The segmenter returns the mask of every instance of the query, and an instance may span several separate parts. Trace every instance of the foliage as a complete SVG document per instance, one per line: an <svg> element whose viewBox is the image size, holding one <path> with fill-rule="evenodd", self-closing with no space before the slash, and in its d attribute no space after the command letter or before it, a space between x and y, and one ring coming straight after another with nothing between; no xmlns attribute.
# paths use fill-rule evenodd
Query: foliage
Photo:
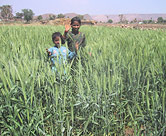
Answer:
<svg viewBox="0 0 166 136"><path fill-rule="evenodd" d="M157 19L157 23L161 24L162 23L166 23L166 19L165 21L162 17L160 17Z"/></svg>
<svg viewBox="0 0 166 136"><path fill-rule="evenodd" d="M28 22L33 19L34 14L32 10L30 9L22 9L23 14L24 18L24 21L25 19L27 23Z"/></svg>
<svg viewBox="0 0 166 136"><path fill-rule="evenodd" d="M59 14L58 13L57 18L64 18L66 16L63 14Z"/></svg>
<svg viewBox="0 0 166 136"><path fill-rule="evenodd" d="M53 20L57 17L55 15L49 15L49 20Z"/></svg>
<svg viewBox="0 0 166 136"><path fill-rule="evenodd" d="M163 23L164 19L161 17L160 16L157 20L158 23Z"/></svg>
<svg viewBox="0 0 166 136"><path fill-rule="evenodd" d="M12 15L13 10L11 5L4 5L0 7L0 12L2 19L7 20L14 18L13 17L13 13Z"/></svg>
<svg viewBox="0 0 166 136"><path fill-rule="evenodd" d="M165 30L140 30L90 26L83 26L79 29L86 35L87 45L82 55L73 65L69 64L61 68L60 73L54 73L50 68L45 50L45 48L52 47L51 34L56 31L63 32L64 26L0 26L0 33L1 40L0 45L0 134L2 136L10 135L17 136L41 136L45 135L49 136L60 135L82 135L86 136L91 135L98 136L115 135L122 136L127 128L131 128L135 136L149 135L158 136L165 136L166 124L166 64L166 41ZM66 77L61 71L66 68ZM91 56L87 55L89 51L93 52Z"/></svg>
<svg viewBox="0 0 166 136"><path fill-rule="evenodd" d="M127 20L126 19L124 15L123 14L119 14L119 21L120 19L119 23L128 24L129 21Z"/></svg>
<svg viewBox="0 0 166 136"><path fill-rule="evenodd" d="M109 19L107 23L113 23L113 20L111 19Z"/></svg>
<svg viewBox="0 0 166 136"><path fill-rule="evenodd" d="M22 19L23 15L24 17L23 13L17 12L15 18L20 19Z"/></svg>
<svg viewBox="0 0 166 136"><path fill-rule="evenodd" d="M43 18L40 14L37 18L39 21L43 19Z"/></svg>
<svg viewBox="0 0 166 136"><path fill-rule="evenodd" d="M155 22L155 21L151 19L149 20L143 20L143 23L146 24L154 24Z"/></svg>
<svg viewBox="0 0 166 136"><path fill-rule="evenodd" d="M136 17L135 19L130 22L131 24L136 23L138 22Z"/></svg>
<svg viewBox="0 0 166 136"><path fill-rule="evenodd" d="M123 14L119 14L119 19L120 21L118 22L122 23L123 23L123 22L125 19Z"/></svg>

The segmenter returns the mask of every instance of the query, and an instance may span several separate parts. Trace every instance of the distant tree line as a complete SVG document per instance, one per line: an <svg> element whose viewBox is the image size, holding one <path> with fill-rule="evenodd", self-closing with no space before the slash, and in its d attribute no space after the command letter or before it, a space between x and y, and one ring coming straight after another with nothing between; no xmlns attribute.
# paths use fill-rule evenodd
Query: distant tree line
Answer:
<svg viewBox="0 0 166 136"><path fill-rule="evenodd" d="M0 7L0 19L4 21L19 20L25 20L27 24L28 23L32 20L33 20L34 14L34 12L30 9L22 9L22 11L20 12L16 12L15 17L13 14L13 10L11 5L4 5ZM56 15L58 16L53 15L49 15L49 17L45 20L53 20L57 18L65 18L65 15L61 13L59 14ZM36 20L40 21L43 20L43 16L42 15L38 15L40 16L37 16ZM77 15L81 18L79 19L84 19L84 16L82 15Z"/></svg>
<svg viewBox="0 0 166 136"><path fill-rule="evenodd" d="M165 20L161 17L160 16L157 20L158 23L160 24L165 23L166 25L166 18Z"/></svg>
<svg viewBox="0 0 166 136"><path fill-rule="evenodd" d="M133 24L137 23L148 24L157 24L155 23L160 24L166 24L166 19L161 18L163 17L158 17L157 21L153 20L152 18L148 20L143 20L141 21L136 19L138 18L133 19L132 21L128 21L124 16L125 15L121 14L119 16L119 22L117 23L122 24ZM113 23L113 20L112 19L108 19L107 23Z"/></svg>
<svg viewBox="0 0 166 136"><path fill-rule="evenodd" d="M49 15L49 17L45 19L44 20L42 15L37 16L36 19L34 19L34 12L30 9L22 9L21 12L16 12L15 17L13 14L13 10L11 5L4 5L0 7L0 20L7 21L20 21L24 20L27 22L25 23L30 23L31 20L38 20L36 21L49 20L53 20L57 18L65 18L65 15L61 13L56 15ZM77 16L81 18L79 19L84 19L84 16L83 15L79 15Z"/></svg>
<svg viewBox="0 0 166 136"><path fill-rule="evenodd" d="M4 5L0 7L0 15L1 19L5 21L9 21L15 19L22 19L22 18L28 22L33 19L34 14L32 10L30 9L22 9L22 12L21 13L19 12L16 13L16 16L13 15L13 10L11 5Z"/></svg>
<svg viewBox="0 0 166 136"><path fill-rule="evenodd" d="M15 16L13 14L13 10L11 5L2 5L4 6L0 6L0 20L8 21L13 20L25 20L27 24L28 23L32 20L33 20L34 14L34 12L30 9L22 9L22 12L17 12ZM166 19L161 18L163 17L158 17L157 21L155 21L151 18L152 19L140 21L135 18L135 19L129 22L130 21L126 20L125 16L122 14L119 15L119 20L121 20L117 23L123 24L127 24L140 23L140 22L144 24L152 24L156 23L161 24L166 24ZM48 21L49 20L53 20L57 18L65 18L65 15L61 14L56 15L58 16L53 15L49 15ZM40 16L37 16L37 20L39 21L43 20L43 19L42 15L38 15ZM112 19L108 19L108 16L107 17L108 20L107 23L113 23L113 20ZM79 19L84 19L84 16L83 15L79 15L77 16L81 18Z"/></svg>
<svg viewBox="0 0 166 136"><path fill-rule="evenodd" d="M6 21L17 20L25 20L27 24L28 23L32 20L33 20L34 15L35 15L33 11L30 9L22 9L22 11L20 12L16 12L15 17L13 14L13 10L11 5L2 5L4 6L0 6L0 20ZM49 20L53 20L57 18L63 18L66 16L62 14L58 14L57 16L53 15L49 15L48 21ZM37 20L42 21L40 20L44 20L43 19L42 15L38 15L40 16L37 16Z"/></svg>

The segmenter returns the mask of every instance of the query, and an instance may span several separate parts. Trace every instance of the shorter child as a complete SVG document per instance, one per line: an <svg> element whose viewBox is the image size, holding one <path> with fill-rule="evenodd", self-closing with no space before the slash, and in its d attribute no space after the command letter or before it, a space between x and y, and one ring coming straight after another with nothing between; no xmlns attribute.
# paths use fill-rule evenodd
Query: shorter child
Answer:
<svg viewBox="0 0 166 136"><path fill-rule="evenodd" d="M73 59L76 55L75 53L68 50L65 46L61 46L61 44L64 44L64 41L62 36L60 32L56 32L52 34L52 40L54 44L54 47L52 47L48 49L46 49L46 50L48 54L49 59L50 57L51 62L51 66L52 70L58 71L57 70L58 67L66 64L67 62L68 57L69 59Z"/></svg>

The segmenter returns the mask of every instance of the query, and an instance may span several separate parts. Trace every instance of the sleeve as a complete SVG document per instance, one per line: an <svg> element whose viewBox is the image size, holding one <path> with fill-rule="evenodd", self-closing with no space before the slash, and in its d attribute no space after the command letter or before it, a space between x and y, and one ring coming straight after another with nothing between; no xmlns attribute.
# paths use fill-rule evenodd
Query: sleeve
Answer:
<svg viewBox="0 0 166 136"><path fill-rule="evenodd" d="M52 53L50 54L52 54L53 49L51 48L49 48L48 51Z"/></svg>
<svg viewBox="0 0 166 136"><path fill-rule="evenodd" d="M53 49L49 48L47 54L47 56L49 59L52 54L52 50ZM49 55L49 52L51 52L51 55Z"/></svg>
<svg viewBox="0 0 166 136"><path fill-rule="evenodd" d="M58 55L56 50L52 47L53 48L50 48L47 50L51 52L51 55L48 57L52 57L50 58L55 57Z"/></svg>
<svg viewBox="0 0 166 136"><path fill-rule="evenodd" d="M68 50L68 58L71 60L76 57L76 53L74 52L70 52L72 51Z"/></svg>

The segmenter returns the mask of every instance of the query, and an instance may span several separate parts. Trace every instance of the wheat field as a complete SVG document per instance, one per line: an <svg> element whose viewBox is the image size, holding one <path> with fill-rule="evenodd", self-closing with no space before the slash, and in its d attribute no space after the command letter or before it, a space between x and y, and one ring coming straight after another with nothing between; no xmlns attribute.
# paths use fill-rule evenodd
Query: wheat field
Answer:
<svg viewBox="0 0 166 136"><path fill-rule="evenodd" d="M80 31L85 33L87 44L81 56L84 59L79 59L72 68L70 63L65 66L68 72L66 79L61 71L58 75L51 71L51 70L45 49L53 46L51 36L54 31L64 32L64 26L0 26L0 93L0 136L69 136L73 135L114 136L122 136L127 135L126 131L130 129L133 133L128 135L142 136L147 135L162 136L166 136L166 56L166 35L165 30L143 30L115 28L100 26L81 26ZM93 52L91 56L87 55L89 51Z"/></svg>

